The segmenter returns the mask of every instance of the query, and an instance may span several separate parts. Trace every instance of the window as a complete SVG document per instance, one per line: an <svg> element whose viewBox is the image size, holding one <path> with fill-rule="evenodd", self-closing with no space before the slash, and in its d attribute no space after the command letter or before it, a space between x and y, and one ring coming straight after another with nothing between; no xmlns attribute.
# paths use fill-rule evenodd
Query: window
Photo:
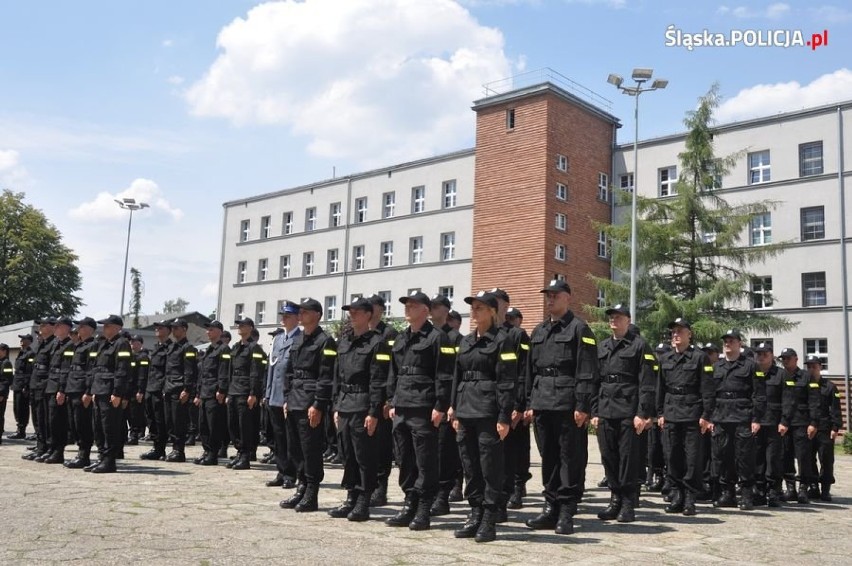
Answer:
<svg viewBox="0 0 852 566"><path fill-rule="evenodd" d="M556 213L555 226L557 230L565 231L567 227L567 218L565 214L560 213Z"/></svg>
<svg viewBox="0 0 852 566"><path fill-rule="evenodd" d="M395 211L395 192L389 192L383 194L383 218L393 218Z"/></svg>
<svg viewBox="0 0 852 566"><path fill-rule="evenodd" d="M515 109L507 109L506 112L506 128L510 130L515 128Z"/></svg>
<svg viewBox="0 0 852 566"><path fill-rule="evenodd" d="M240 242L245 242L249 240L250 234L250 220L242 220L240 226Z"/></svg>
<svg viewBox="0 0 852 566"><path fill-rule="evenodd" d="M333 320L337 319L337 296L326 296L324 302L324 315L326 320Z"/></svg>
<svg viewBox="0 0 852 566"><path fill-rule="evenodd" d="M601 231L598 233L597 244L597 253L598 257L604 258L608 258L608 253L607 236L605 231Z"/></svg>
<svg viewBox="0 0 852 566"><path fill-rule="evenodd" d="M443 208L454 208L457 204L457 188L455 180L444 181L442 185L443 203Z"/></svg>
<svg viewBox="0 0 852 566"><path fill-rule="evenodd" d="M558 183L556 185L556 198L563 201L566 201L568 196L566 184Z"/></svg>
<svg viewBox="0 0 852 566"><path fill-rule="evenodd" d="M356 210L355 215L355 223L361 223L366 222L367 218L367 197L362 197L355 200L355 206Z"/></svg>
<svg viewBox="0 0 852 566"><path fill-rule="evenodd" d="M280 278L283 279L289 278L291 273L291 262L290 255L281 255L280 258Z"/></svg>
<svg viewBox="0 0 852 566"><path fill-rule="evenodd" d="M562 261L566 261L566 246L562 244L557 244L555 248L555 259Z"/></svg>
<svg viewBox="0 0 852 566"><path fill-rule="evenodd" d="M560 171L566 172L568 169L568 159L565 155L557 154L556 159L556 168Z"/></svg>
<svg viewBox="0 0 852 566"><path fill-rule="evenodd" d="M825 223L824 206L802 208L800 212L801 220L801 241L807 241L821 239L825 239Z"/></svg>
<svg viewBox="0 0 852 566"><path fill-rule="evenodd" d="M598 199L605 202L609 202L609 188L608 175L604 173L598 173L598 187L597 191Z"/></svg>
<svg viewBox="0 0 852 566"><path fill-rule="evenodd" d="M314 256L313 252L305 252L303 255L303 276L310 276L314 274Z"/></svg>
<svg viewBox="0 0 852 566"><path fill-rule="evenodd" d="M307 232L316 230L317 226L317 211L315 206L310 208L306 209L305 224L305 231Z"/></svg>
<svg viewBox="0 0 852 566"><path fill-rule="evenodd" d="M412 187L412 214L421 213L425 211L425 187L423 186Z"/></svg>
<svg viewBox="0 0 852 566"><path fill-rule="evenodd" d="M353 270L356 271L365 269L365 245L353 246Z"/></svg>
<svg viewBox="0 0 852 566"><path fill-rule="evenodd" d="M659 169L658 172L658 180L659 196L662 197L677 195L677 190L676 186L677 180L677 170L676 166L672 166Z"/></svg>
<svg viewBox="0 0 852 566"><path fill-rule="evenodd" d="M288 235L293 233L294 226L293 223L293 212L284 212L282 220L282 235Z"/></svg>
<svg viewBox="0 0 852 566"><path fill-rule="evenodd" d="M235 320L239 320L243 318L244 316L244 304L240 303L235 305Z"/></svg>
<svg viewBox="0 0 852 566"><path fill-rule="evenodd" d="M341 225L342 215L342 210L341 203L337 202L330 205L330 216L329 227L338 227Z"/></svg>
<svg viewBox="0 0 852 566"><path fill-rule="evenodd" d="M384 314L385 317L391 317L391 310L392 302L391 300L392 296L390 291L379 291L377 294L382 297L385 303Z"/></svg>
<svg viewBox="0 0 852 566"><path fill-rule="evenodd" d="M819 175L823 173L823 150L822 141L812 142L799 145L799 154L800 176L805 177L803 176Z"/></svg>
<svg viewBox="0 0 852 566"><path fill-rule="evenodd" d="M454 297L454 286L444 286L438 288L438 294L442 296L447 298L448 300L452 302Z"/></svg>
<svg viewBox="0 0 852 566"><path fill-rule="evenodd" d="M827 371L828 367L828 355L827 338L806 338L804 341L805 356L812 355L819 357L822 363L822 368Z"/></svg>
<svg viewBox="0 0 852 566"><path fill-rule="evenodd" d="M596 306L599 308L603 308L607 306L606 301L605 292L601 289L597 289Z"/></svg>
<svg viewBox="0 0 852 566"><path fill-rule="evenodd" d="M768 150L748 154L749 174L749 184L757 184L771 181L770 166L770 152Z"/></svg>
<svg viewBox="0 0 852 566"><path fill-rule="evenodd" d="M269 264L268 259L264 258L259 260L258 265L258 281L266 281L268 278L269 268L268 270Z"/></svg>
<svg viewBox="0 0 852 566"><path fill-rule="evenodd" d="M265 317L265 301L256 301L255 318L255 324L263 324Z"/></svg>
<svg viewBox="0 0 852 566"><path fill-rule="evenodd" d="M447 233L441 234L441 241L442 253L441 257L442 261L447 261L455 259L455 233L453 232Z"/></svg>
<svg viewBox="0 0 852 566"><path fill-rule="evenodd" d="M261 236L260 234L261 239L267 239L270 237L271 221L271 216L265 216L261 218Z"/></svg>
<svg viewBox="0 0 852 566"><path fill-rule="evenodd" d="M827 304L826 290L826 283L825 272L802 273L802 281L803 307L824 306Z"/></svg>
<svg viewBox="0 0 852 566"><path fill-rule="evenodd" d="M771 213L766 213L753 216L750 222L751 238L751 246L757 246L764 245L772 243L772 228Z"/></svg>
<svg viewBox="0 0 852 566"><path fill-rule="evenodd" d="M247 262L245 261L238 262L238 266L237 283L245 283L247 278Z"/></svg>
<svg viewBox="0 0 852 566"><path fill-rule="evenodd" d="M410 264L419 264L423 262L423 237L419 236L410 239Z"/></svg>
<svg viewBox="0 0 852 566"><path fill-rule="evenodd" d="M773 302L772 297L772 276L762 276L751 279L751 290L752 296L751 307L754 309L764 309L772 307Z"/></svg>
<svg viewBox="0 0 852 566"><path fill-rule="evenodd" d="M380 246L381 254L381 267L393 267L393 241L388 242L382 242Z"/></svg>
<svg viewBox="0 0 852 566"><path fill-rule="evenodd" d="M339 249L330 249L327 253L327 273L337 273L339 270Z"/></svg>
<svg viewBox="0 0 852 566"><path fill-rule="evenodd" d="M619 185L622 190L627 191L632 191L634 186L634 177L633 173L628 173L620 175L620 180Z"/></svg>

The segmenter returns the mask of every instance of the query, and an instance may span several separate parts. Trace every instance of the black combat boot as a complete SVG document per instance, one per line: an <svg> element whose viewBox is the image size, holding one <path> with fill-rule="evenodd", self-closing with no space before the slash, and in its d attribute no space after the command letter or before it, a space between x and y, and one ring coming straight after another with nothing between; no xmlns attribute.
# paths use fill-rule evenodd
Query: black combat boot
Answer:
<svg viewBox="0 0 852 566"><path fill-rule="evenodd" d="M6 436L7 440L8 439L22 440L26 438L26 433L24 428L18 427L16 433L13 433Z"/></svg>
<svg viewBox="0 0 852 566"><path fill-rule="evenodd" d="M103 458L99 453L97 461L92 462L87 466L83 468L84 473L85 472L90 472L99 465Z"/></svg>
<svg viewBox="0 0 852 566"><path fill-rule="evenodd" d="M820 497L820 501L827 502L832 502L832 497L830 493L831 485L830 483L822 483Z"/></svg>
<svg viewBox="0 0 852 566"><path fill-rule="evenodd" d="M670 491L671 496L671 500L668 506L663 510L667 513L682 513L684 510L684 496L683 489L676 487Z"/></svg>
<svg viewBox="0 0 852 566"><path fill-rule="evenodd" d="M820 491L818 483L811 483L807 488L807 493L808 497L812 500L818 499L820 496Z"/></svg>
<svg viewBox="0 0 852 566"><path fill-rule="evenodd" d="M115 459L111 457L105 457L98 463L99 464L90 471L94 474L113 473L117 471Z"/></svg>
<svg viewBox="0 0 852 566"><path fill-rule="evenodd" d="M237 460L231 468L231 469L236 470L246 470L251 469L250 460L250 455L247 453L241 453L240 457Z"/></svg>
<svg viewBox="0 0 852 566"><path fill-rule="evenodd" d="M207 466L218 466L218 459L215 453L211 452L212 453L208 453L207 457L200 461L198 465Z"/></svg>
<svg viewBox="0 0 852 566"><path fill-rule="evenodd" d="M464 498L461 479L457 479L454 485L449 494L448 500L451 502L458 502L463 501Z"/></svg>
<svg viewBox="0 0 852 566"><path fill-rule="evenodd" d="M754 488L753 495L753 505L760 506L765 506L767 502L766 491L768 486L764 483L765 484L756 484Z"/></svg>
<svg viewBox="0 0 852 566"><path fill-rule="evenodd" d="M683 515L688 516L694 516L697 514L696 507L696 494L689 490L687 490L685 494L684 502Z"/></svg>
<svg viewBox="0 0 852 566"><path fill-rule="evenodd" d="M629 492L622 494L622 501L621 508L616 518L617 522L622 523L635 522L635 500L633 492Z"/></svg>
<svg viewBox="0 0 852 566"><path fill-rule="evenodd" d="M371 493L367 492L361 492L357 494L354 505L346 518L350 521L355 522L363 522L370 519L370 513L369 509L370 507Z"/></svg>
<svg viewBox="0 0 852 566"><path fill-rule="evenodd" d="M597 487L602 488L607 488L608 486L608 480L606 476L602 476L604 477L598 482Z"/></svg>
<svg viewBox="0 0 852 566"><path fill-rule="evenodd" d="M660 491L663 494L665 502L670 502L673 496L672 491L674 489L674 485L669 477L667 476L661 486Z"/></svg>
<svg viewBox="0 0 852 566"><path fill-rule="evenodd" d="M304 495L294 508L296 512L313 512L318 510L318 492L319 486L315 484L309 484L306 489Z"/></svg>
<svg viewBox="0 0 852 566"><path fill-rule="evenodd" d="M789 480L785 480L785 486L786 488L782 496L782 501L789 502L796 502L798 497L795 480L791 480L787 479Z"/></svg>
<svg viewBox="0 0 852 566"><path fill-rule="evenodd" d="M611 495L610 502L607 508L600 512L597 515L600 520L613 520L618 516L622 506L622 497L614 492Z"/></svg>
<svg viewBox="0 0 852 566"><path fill-rule="evenodd" d="M181 463L186 461L185 452L182 450L175 449L170 452L166 458L167 462L177 463Z"/></svg>
<svg viewBox="0 0 852 566"><path fill-rule="evenodd" d="M81 469L86 467L91 464L90 459L90 449L80 449L77 455L74 459L64 463L63 465L67 468L72 469Z"/></svg>
<svg viewBox="0 0 852 566"><path fill-rule="evenodd" d="M437 496L430 510L430 516L442 516L450 514L450 505L448 500L450 491L442 488L438 492Z"/></svg>
<svg viewBox="0 0 852 566"><path fill-rule="evenodd" d="M475 534L474 540L478 543L489 542L496 540L496 518L495 509L487 508L484 510L480 524Z"/></svg>
<svg viewBox="0 0 852 566"><path fill-rule="evenodd" d="M800 504L810 504L810 499L807 490L804 484L800 484L798 494L794 499Z"/></svg>
<svg viewBox="0 0 852 566"><path fill-rule="evenodd" d="M742 510L749 511L754 509L754 488L751 486L743 486L741 492L741 496L739 504L739 509Z"/></svg>
<svg viewBox="0 0 852 566"><path fill-rule="evenodd" d="M145 460L150 460L154 461L163 459L165 456L165 451L157 448L153 448L153 449L140 455L140 459Z"/></svg>
<svg viewBox="0 0 852 566"><path fill-rule="evenodd" d="M51 453L43 462L47 464L60 464L64 463L64 450L56 450Z"/></svg>
<svg viewBox="0 0 852 566"><path fill-rule="evenodd" d="M713 506L717 508L730 508L737 507L736 497L734 490L727 487L723 487L720 495L718 499L714 501Z"/></svg>
<svg viewBox="0 0 852 566"><path fill-rule="evenodd" d="M306 491L306 484L302 483L297 486L296 490L290 497L279 502L279 507L287 509L294 509L304 496Z"/></svg>
<svg viewBox="0 0 852 566"><path fill-rule="evenodd" d="M558 519L559 511L559 507L557 504L546 501L540 514L534 518L526 520L526 525L533 530L542 530L555 528Z"/></svg>
<svg viewBox="0 0 852 566"><path fill-rule="evenodd" d="M240 459L242 455L242 451L238 451L236 455L232 458L229 461L226 465L226 468L231 469L232 469Z"/></svg>
<svg viewBox="0 0 852 566"><path fill-rule="evenodd" d="M216 454L217 458L227 459L228 455L227 451L228 449L226 445L220 448L217 455Z"/></svg>
<svg viewBox="0 0 852 566"><path fill-rule="evenodd" d="M507 507L511 509L521 509L523 506L523 491L524 493L523 485L515 485L513 492L509 499L507 503Z"/></svg>
<svg viewBox="0 0 852 566"><path fill-rule="evenodd" d="M776 508L781 506L781 502L780 481L777 485L773 485L769 490L767 494L767 506L771 508Z"/></svg>
<svg viewBox="0 0 852 566"><path fill-rule="evenodd" d="M386 505L388 504L387 495L388 479L387 477L379 479L377 489L373 491L368 504L372 507L378 507Z"/></svg>
<svg viewBox="0 0 852 566"><path fill-rule="evenodd" d="M558 519L554 530L556 534L565 535L573 534L574 530L573 523L573 518L571 513L571 509L569 505L563 505L559 507Z"/></svg>
<svg viewBox="0 0 852 566"><path fill-rule="evenodd" d="M416 512L413 518L408 525L410 530L416 531L429 530L431 526L430 519L430 513L433 501L432 498L421 496L417 506Z"/></svg>
<svg viewBox="0 0 852 566"><path fill-rule="evenodd" d="M348 490L346 499L342 504L328 511L328 515L334 518L346 518L355 506L355 502L357 495L354 490Z"/></svg>
<svg viewBox="0 0 852 566"><path fill-rule="evenodd" d="M43 453L35 458L34 461L39 463L43 463L52 456L52 455L54 451L50 450L48 450Z"/></svg>
<svg viewBox="0 0 852 566"><path fill-rule="evenodd" d="M455 530L454 533L455 538L473 538L476 534L482 521L484 511L481 506L473 506L470 510L465 523L460 528Z"/></svg>
<svg viewBox="0 0 852 566"><path fill-rule="evenodd" d="M386 525L396 527L404 527L409 525L413 519L417 511L418 506L417 502L418 498L416 493L412 491L406 495L403 505L399 512L385 521Z"/></svg>
<svg viewBox="0 0 852 566"><path fill-rule="evenodd" d="M193 459L192 462L194 464L199 465L201 464L203 460L207 458L209 454L209 451L205 450L199 457Z"/></svg>

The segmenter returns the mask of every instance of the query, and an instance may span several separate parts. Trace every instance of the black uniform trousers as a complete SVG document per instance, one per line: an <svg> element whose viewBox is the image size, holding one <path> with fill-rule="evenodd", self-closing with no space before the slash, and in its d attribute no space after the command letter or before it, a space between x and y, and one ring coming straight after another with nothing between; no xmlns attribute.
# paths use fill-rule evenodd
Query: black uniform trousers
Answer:
<svg viewBox="0 0 852 566"><path fill-rule="evenodd" d="M818 458L819 466L819 482L822 484L831 484L835 483L834 470L834 463L835 459L834 450L834 442L830 437L830 430L819 430L812 441L812 453ZM816 475L816 468L814 472Z"/></svg>
<svg viewBox="0 0 852 566"><path fill-rule="evenodd" d="M807 425L790 427L786 436L792 436L798 473L797 479L803 484L811 484L817 482L817 475L813 460L813 453L812 440L807 437Z"/></svg>
<svg viewBox="0 0 852 566"><path fill-rule="evenodd" d="M128 413L128 425L129 431L132 436L137 437L144 435L146 425L145 408L144 399L141 403L136 400L135 395L129 398Z"/></svg>
<svg viewBox="0 0 852 566"><path fill-rule="evenodd" d="M30 407L29 392L21 391L13 391L13 413L15 418L17 429L20 431L25 431L29 423L30 411Z"/></svg>
<svg viewBox="0 0 852 566"><path fill-rule="evenodd" d="M202 399L199 409L199 432L204 452L210 453L215 458L224 442L227 425L227 411L225 403L219 403L215 397L207 399Z"/></svg>
<svg viewBox="0 0 852 566"><path fill-rule="evenodd" d="M702 473L704 485L711 489L718 483L718 478L715 474L712 462L712 434L709 433L701 435L702 449L701 454L702 462L701 467L703 471Z"/></svg>
<svg viewBox="0 0 852 566"><path fill-rule="evenodd" d="M68 432L68 426L67 399L63 404L59 405L56 399L56 393L48 394L48 412L50 424L49 425L51 433L50 438L50 451L64 452L65 446L67 442Z"/></svg>
<svg viewBox="0 0 852 566"><path fill-rule="evenodd" d="M296 479L296 471L295 467L291 461L288 452L288 446L287 423L282 407L267 405L267 412L268 417L272 430L273 449L275 456L275 461L279 477L294 480Z"/></svg>
<svg viewBox="0 0 852 566"><path fill-rule="evenodd" d="M479 419L459 419L459 427L457 433L457 440L465 476L465 496L472 507L482 507L493 509L503 501L503 492L505 467L504 460L504 444L500 439L496 430L497 418L481 418Z"/></svg>
<svg viewBox="0 0 852 566"><path fill-rule="evenodd" d="M377 487L377 451L378 445L376 435L368 436L364 422L367 415L367 410L356 412L338 412L339 447L343 456L344 468L342 483L343 488L364 493L372 493Z"/></svg>
<svg viewBox="0 0 852 566"><path fill-rule="evenodd" d="M121 407L116 408L112 406L109 395L97 395L94 404L94 421L97 435L98 431L103 440L103 444L100 448L100 452L101 458L116 458L123 444L123 425L122 421L123 417L123 411Z"/></svg>
<svg viewBox="0 0 852 566"><path fill-rule="evenodd" d="M667 473L671 483L681 489L688 490L693 493L699 493L703 488L702 473L703 453L703 443L698 420L688 422L666 422L662 431L665 438L663 442L668 457L667 466Z"/></svg>
<svg viewBox="0 0 852 566"><path fill-rule="evenodd" d="M90 450L94 442L93 421L93 403L90 403L88 407L84 407L82 399L84 393L72 393L67 395L66 404L70 404L70 410L72 415L73 429L73 433L77 440L78 447L82 450Z"/></svg>
<svg viewBox="0 0 852 566"><path fill-rule="evenodd" d="M574 458L575 474L578 479L579 497L582 498L585 491L585 483L588 460L588 453L589 425L587 424L582 427L578 428L576 457Z"/></svg>
<svg viewBox="0 0 852 566"><path fill-rule="evenodd" d="M333 419L324 419L324 435L325 441L324 445L326 450L329 450L335 454L339 452L339 430L334 426ZM332 404L329 408L329 414L334 415L335 409Z"/></svg>
<svg viewBox="0 0 852 566"><path fill-rule="evenodd" d="M755 482L759 489L763 491L767 489L776 489L780 487L783 474L783 454L782 439L776 425L763 425L755 438Z"/></svg>
<svg viewBox="0 0 852 566"><path fill-rule="evenodd" d="M716 423L712 435L713 450L712 454L714 473L723 489L733 490L737 484L748 489L754 485L755 473L755 446L754 437L751 430L751 423Z"/></svg>
<svg viewBox="0 0 852 566"><path fill-rule="evenodd" d="M386 484L393 466L394 456L393 423L391 419L380 416L376 432L378 446L377 449L377 474L380 482Z"/></svg>
<svg viewBox="0 0 852 566"><path fill-rule="evenodd" d="M524 486L532 477L530 470L531 442L530 425L520 421L515 428L511 429L505 441L508 441L504 449L507 460L511 458L514 469L514 476L511 478L515 486Z"/></svg>
<svg viewBox="0 0 852 566"><path fill-rule="evenodd" d="M162 392L146 392L145 397L146 408L151 417L153 425L149 427L153 438L154 449L163 452L168 441L168 430L165 411L165 401Z"/></svg>
<svg viewBox="0 0 852 566"><path fill-rule="evenodd" d="M194 403L188 402L187 434L193 436L197 436L199 432L201 413L200 408L195 406Z"/></svg>
<svg viewBox="0 0 852 566"><path fill-rule="evenodd" d="M7 396L4 396L0 404L0 434L1 436L5 429L5 416L7 405ZM2 442L2 439L0 439L0 442Z"/></svg>
<svg viewBox="0 0 852 566"><path fill-rule="evenodd" d="M640 442L633 426L633 417L621 419L600 418L598 423L597 436L602 462L609 487L612 493L624 496L630 496L637 487L639 474L639 456Z"/></svg>
<svg viewBox="0 0 852 566"><path fill-rule="evenodd" d="M541 466L545 500L552 504L566 505L579 501L582 495L580 467L586 463L582 453L582 437L586 429L577 427L574 421L573 411L535 411L535 423L537 439L542 460Z"/></svg>
<svg viewBox="0 0 852 566"><path fill-rule="evenodd" d="M432 408L396 408L393 423L393 434L396 457L399 467L399 485L407 497L416 493L421 498L431 499L436 496L439 478L438 449L438 429L431 424Z"/></svg>
<svg viewBox="0 0 852 566"><path fill-rule="evenodd" d="M438 427L438 446L439 490L448 495L453 488L462 468L460 456L460 448L456 438L456 432L449 421L443 420Z"/></svg>
<svg viewBox="0 0 852 566"><path fill-rule="evenodd" d="M661 473L665 469L666 463L666 456L663 447L663 434L655 421L647 432L647 466L657 473Z"/></svg>
<svg viewBox="0 0 852 566"><path fill-rule="evenodd" d="M251 455L256 451L258 439L257 426L260 407L256 403L253 409L249 409L247 402L248 395L231 395L228 401L228 419L230 436L234 441L235 446L241 454Z"/></svg>
<svg viewBox="0 0 852 566"><path fill-rule="evenodd" d="M164 403L163 407L165 414L165 430L168 430L170 439L174 450L180 452L184 452L187 433L187 425L189 418L189 405L188 401L183 403L179 401L180 392L164 393Z"/></svg>
<svg viewBox="0 0 852 566"><path fill-rule="evenodd" d="M788 431L785 435L781 437L782 453L783 477L785 481L795 481L796 477L796 455L794 439L794 435L792 429L794 427L789 427Z"/></svg>
<svg viewBox="0 0 852 566"><path fill-rule="evenodd" d="M48 416L49 412L47 396L43 389L30 390L30 400L34 426L36 432L37 446L36 451L41 454L49 449L49 420Z"/></svg>
<svg viewBox="0 0 852 566"><path fill-rule="evenodd" d="M150 393L146 392L144 395L143 406L144 404L144 416L148 432L152 440L156 440L158 433L158 422L156 416L156 410L154 406L153 396L158 395L162 403L162 393ZM161 422L164 422L164 416Z"/></svg>
<svg viewBox="0 0 852 566"><path fill-rule="evenodd" d="M322 420L315 429L310 427L306 410L289 410L286 421L288 435L287 444L290 460L297 471L297 480L301 483L318 487L324 478L323 457L324 429ZM323 413L323 420L327 417Z"/></svg>

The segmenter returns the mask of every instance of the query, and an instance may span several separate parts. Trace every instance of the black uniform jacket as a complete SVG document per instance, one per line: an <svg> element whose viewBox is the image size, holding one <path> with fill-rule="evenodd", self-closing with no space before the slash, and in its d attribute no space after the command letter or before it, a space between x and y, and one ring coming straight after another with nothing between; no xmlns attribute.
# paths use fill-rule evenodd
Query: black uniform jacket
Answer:
<svg viewBox="0 0 852 566"><path fill-rule="evenodd" d="M68 336L66 339L61 341L55 338L51 355L50 368L48 380L45 386L45 394L54 394L61 391L64 392L63 386L67 379L74 353L74 344Z"/></svg>
<svg viewBox="0 0 852 566"><path fill-rule="evenodd" d="M712 413L715 397L715 385L713 379L714 369L706 353L690 345L682 354L673 349L663 354L659 357L660 374L657 386L656 402L657 408L657 416L663 416L667 422L696 422L701 418L709 420Z"/></svg>
<svg viewBox="0 0 852 566"><path fill-rule="evenodd" d="M818 427L820 419L820 400L819 383L811 382L807 373L798 368L793 375L787 375L786 386L784 390L781 423L788 427L802 427L811 426Z"/></svg>
<svg viewBox="0 0 852 566"><path fill-rule="evenodd" d="M416 332L412 332L410 326L396 337L391 354L391 365L388 382L387 393L390 405L397 408L430 408L445 413L449 406L455 358L455 348L451 345L447 335L428 321Z"/></svg>
<svg viewBox="0 0 852 566"><path fill-rule="evenodd" d="M150 371L150 354L148 350L144 348L134 353L133 359L135 363L135 387L133 391L134 394L142 393L144 394L146 390Z"/></svg>
<svg viewBox="0 0 852 566"><path fill-rule="evenodd" d="M337 355L337 349L335 340L321 328L317 327L311 334L303 332L296 338L292 346L285 371L284 386L284 397L288 410L306 410L312 406L321 411L326 412L331 402L334 365Z"/></svg>
<svg viewBox="0 0 852 566"><path fill-rule="evenodd" d="M19 352L14 364L14 377L11 386L11 391L22 391L29 389L29 383L32 372L34 360L34 353L31 347L27 347Z"/></svg>
<svg viewBox="0 0 852 566"><path fill-rule="evenodd" d="M241 341L234 345L230 352L230 380L227 390L228 396L248 396L263 397L266 373L265 354L260 346L252 339L245 342Z"/></svg>
<svg viewBox="0 0 852 566"><path fill-rule="evenodd" d="M197 349L184 338L182 340L172 343L166 356L166 363L165 380L163 388L164 393L179 393L185 390L191 397L195 395L195 391L197 384Z"/></svg>
<svg viewBox="0 0 852 566"><path fill-rule="evenodd" d="M343 336L337 347L337 354L334 370L334 383L333 390L334 406L336 411L353 413L358 412L365 412L370 416L379 417L385 401L387 379L390 365L390 347L384 337L376 330L370 330L359 336Z"/></svg>
<svg viewBox="0 0 852 566"><path fill-rule="evenodd" d="M530 347L527 366L527 408L537 411L577 411L589 413L596 400L599 385L597 343L593 333L584 321L569 311L561 319L554 321L548 319L537 326L530 337Z"/></svg>
<svg viewBox="0 0 852 566"><path fill-rule="evenodd" d="M113 395L123 398L127 395L127 381L132 359L132 351L127 340L118 335L112 340L103 339L97 342L92 372L91 394L98 396L106 396Z"/></svg>
<svg viewBox="0 0 852 566"><path fill-rule="evenodd" d="M157 343L150 355L150 361L149 370L145 387L145 392L155 394L162 393L165 385L167 362L167 358L173 342L169 337L165 342Z"/></svg>
<svg viewBox="0 0 852 566"><path fill-rule="evenodd" d="M755 361L741 354L736 360L730 361L722 358L715 364L713 378L715 394L713 401L713 408L710 420L715 423L759 423L766 411L766 377L763 371L759 376Z"/></svg>
<svg viewBox="0 0 852 566"><path fill-rule="evenodd" d="M629 331L622 339L618 340L611 336L599 344L598 350L599 370L601 378L601 383L597 402L592 411L592 415L608 419L631 419L636 416L645 419L655 415L655 393L657 382L658 363L650 346L635 332Z"/></svg>
<svg viewBox="0 0 852 566"><path fill-rule="evenodd" d="M230 374L231 349L229 345L221 341L209 345L201 354L199 365L199 383L197 396L202 400L213 399L217 393L228 394Z"/></svg>
<svg viewBox="0 0 852 566"><path fill-rule="evenodd" d="M822 377L818 383L819 387L820 405L819 422L818 429L821 431L833 431L837 432L842 426L842 417L840 401L841 395L836 385L830 380Z"/></svg>
<svg viewBox="0 0 852 566"><path fill-rule="evenodd" d="M62 386L65 394L80 394L90 391L91 381L91 372L97 353L94 348L95 344L94 337L90 337L75 346L66 382Z"/></svg>
<svg viewBox="0 0 852 566"><path fill-rule="evenodd" d="M14 367L7 356L0 361L0 397L7 398L14 375Z"/></svg>
<svg viewBox="0 0 852 566"><path fill-rule="evenodd" d="M787 387L786 383L790 379L787 373L784 369L772 364L766 372L761 376L761 369L757 370L757 377L764 377L766 394L766 410L760 420L761 426L772 426L776 428L781 421L783 409L783 404L784 392Z"/></svg>
<svg viewBox="0 0 852 566"><path fill-rule="evenodd" d="M32 368L29 384L29 390L44 390L48 379L54 336L51 335L46 339L39 341L34 348L34 352Z"/></svg>

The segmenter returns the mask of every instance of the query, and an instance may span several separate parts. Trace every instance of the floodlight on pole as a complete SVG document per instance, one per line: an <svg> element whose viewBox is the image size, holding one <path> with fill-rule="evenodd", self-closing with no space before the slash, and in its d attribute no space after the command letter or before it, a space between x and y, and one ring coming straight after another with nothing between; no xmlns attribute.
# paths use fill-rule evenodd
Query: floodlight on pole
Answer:
<svg viewBox="0 0 852 566"><path fill-rule="evenodd" d="M142 202L138 203L132 198L124 198L120 200L114 199L121 209L130 210L127 233L126 247L124 265L123 280L121 294L120 316L123 316L127 273L128 266L130 238L132 223L133 212L139 210L150 207L147 203Z"/></svg>

